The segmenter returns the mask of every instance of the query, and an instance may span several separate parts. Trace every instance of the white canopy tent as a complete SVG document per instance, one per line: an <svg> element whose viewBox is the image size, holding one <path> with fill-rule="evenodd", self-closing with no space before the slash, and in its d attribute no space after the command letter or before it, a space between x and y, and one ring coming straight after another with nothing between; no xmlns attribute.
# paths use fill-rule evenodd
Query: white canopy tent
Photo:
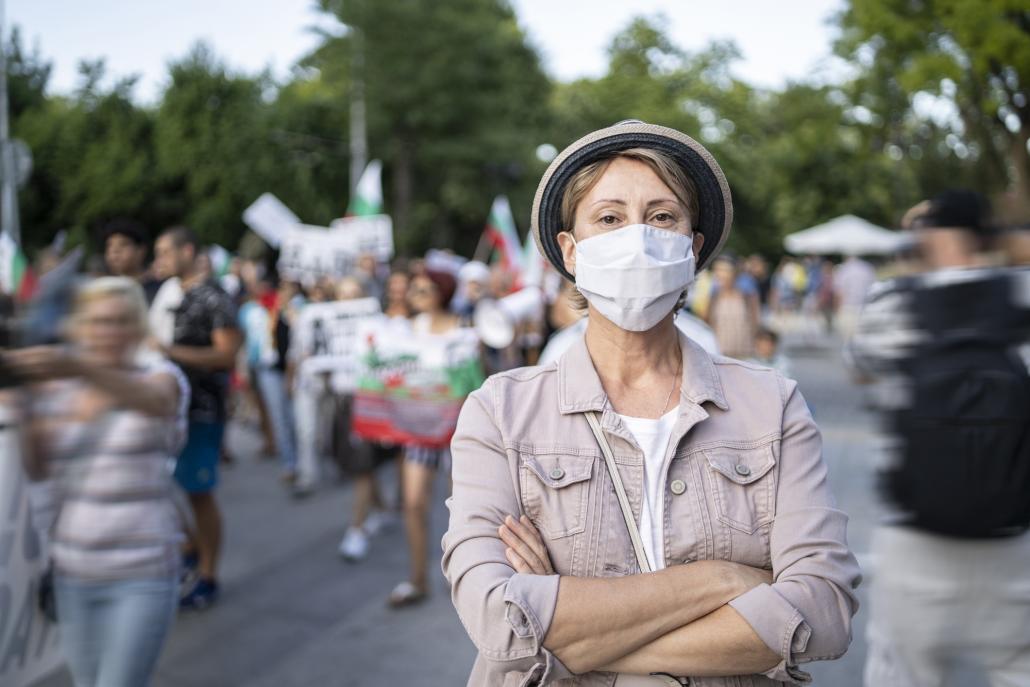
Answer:
<svg viewBox="0 0 1030 687"><path fill-rule="evenodd" d="M910 243L911 237L905 233L893 231L877 226L854 215L845 215L824 223L786 236L784 242L786 249L794 254L813 255L839 254L852 255L883 255L896 253Z"/></svg>

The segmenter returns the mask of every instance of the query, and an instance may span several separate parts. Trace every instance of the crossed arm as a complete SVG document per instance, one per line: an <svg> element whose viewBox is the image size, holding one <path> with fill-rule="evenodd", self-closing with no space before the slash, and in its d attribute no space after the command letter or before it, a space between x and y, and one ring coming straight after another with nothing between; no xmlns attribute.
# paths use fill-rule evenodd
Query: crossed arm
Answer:
<svg viewBox="0 0 1030 687"><path fill-rule="evenodd" d="M773 581L770 572L726 561L700 561L652 573L616 578L581 578L565 576L560 578L556 608L544 645L574 674L598 670L638 674L665 672L676 675L719 676L757 673L771 669L781 660L727 603L752 588ZM507 547L505 556L517 573L541 575L554 574L545 545L527 517L516 520L509 516L497 532Z"/></svg>

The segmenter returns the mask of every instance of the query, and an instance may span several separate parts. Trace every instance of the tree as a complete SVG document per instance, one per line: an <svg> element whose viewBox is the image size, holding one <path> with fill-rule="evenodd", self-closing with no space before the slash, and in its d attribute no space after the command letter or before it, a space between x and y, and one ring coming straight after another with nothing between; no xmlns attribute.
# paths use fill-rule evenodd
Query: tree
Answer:
<svg viewBox="0 0 1030 687"><path fill-rule="evenodd" d="M275 100L269 107L269 134L276 173L268 190L274 193L307 223L325 225L343 214L347 203L348 175L348 155L346 135L348 128L348 107L346 99L318 70L298 69L293 79L279 89Z"/></svg>
<svg viewBox="0 0 1030 687"><path fill-rule="evenodd" d="M783 252L783 235L845 213L858 213L874 221L886 221L907 201L907 171L889 160L882 149L870 145L868 128L847 116L848 104L838 89L791 83L781 91L757 90L734 76L732 68L740 53L731 43L716 42L692 54L675 47L664 31L664 17L636 18L610 42L608 72L599 79L582 79L556 88L552 106L555 113L553 141L564 145L588 132L623 119L636 118L682 130L709 148L727 175L734 201L734 229L727 248L742 253L759 252L774 256Z"/></svg>
<svg viewBox="0 0 1030 687"><path fill-rule="evenodd" d="M344 37L329 38L310 62L323 70L333 69L364 80L371 157L384 158L389 189L387 200L402 250L418 251L433 245L451 246L470 253L479 238L493 195L508 192L519 216L527 217L535 180L526 176L545 121L549 84L509 5L502 0L456 0L388 2L322 0L322 6L350 29ZM363 55L361 75L353 74L354 41L358 34ZM339 84L344 94L349 84Z"/></svg>
<svg viewBox="0 0 1030 687"><path fill-rule="evenodd" d="M862 67L855 89L862 105L882 119L887 142L903 152L915 145L923 152L927 148L913 138L913 132L929 132L921 126L929 119L918 106L934 97L953 105L955 117L936 129L945 128L944 140L953 155L963 161L968 172L965 180L986 190L1007 190L1004 201L1010 212L1030 212L1030 9L1024 0L851 0L839 20L843 32L836 50Z"/></svg>
<svg viewBox="0 0 1030 687"><path fill-rule="evenodd" d="M118 215L131 215L146 219L153 215L150 210L157 187L151 172L154 166L151 142L152 126L150 115L133 104L132 93L135 83L133 78L120 80L107 90L101 85L105 74L103 61L80 64L80 84L73 98L35 99L15 121L14 134L27 142L35 157L34 171L28 186L21 195L23 232L25 243L32 248L45 245L59 229L70 230L73 243L89 242L101 222Z"/></svg>
<svg viewBox="0 0 1030 687"><path fill-rule="evenodd" d="M206 241L233 248L245 230L241 216L243 210L270 185L277 173L269 130L268 105L263 96L266 92L274 93L270 80L265 76L251 77L230 73L206 44L198 43L186 57L170 65L170 81L155 115L155 150L158 180L162 187L160 213L175 222L188 224Z"/></svg>

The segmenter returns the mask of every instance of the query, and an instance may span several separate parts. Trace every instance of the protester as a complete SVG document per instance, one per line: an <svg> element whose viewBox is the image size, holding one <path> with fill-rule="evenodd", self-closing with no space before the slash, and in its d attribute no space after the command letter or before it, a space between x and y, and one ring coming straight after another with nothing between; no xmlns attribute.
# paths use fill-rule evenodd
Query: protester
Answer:
<svg viewBox="0 0 1030 687"><path fill-rule="evenodd" d="M358 257L354 276L357 280L361 290L366 296L382 300L384 296L385 286L385 281L382 271L385 267L380 265L375 256L367 252Z"/></svg>
<svg viewBox="0 0 1030 687"><path fill-rule="evenodd" d="M747 274L753 282L757 291L760 305L764 311L769 305L770 294L772 283L768 263L765 258L758 254L753 254L748 257L744 263L743 273Z"/></svg>
<svg viewBox="0 0 1030 687"><path fill-rule="evenodd" d="M449 449L429 448L414 444L405 447L401 473L404 523L408 546L410 573L409 580L399 583L390 594L388 601L392 607L408 606L423 601L428 593L429 521L433 479L438 469L447 469L450 456ZM411 279L408 298L415 315L412 321L412 330L419 336L444 340L459 329L459 318L448 309L457 287L455 278L445 272L427 271Z"/></svg>
<svg viewBox="0 0 1030 687"><path fill-rule="evenodd" d="M465 322L471 322L476 305L489 295L491 276L490 268L485 264L477 260L473 260L463 264L458 273L458 288L453 309Z"/></svg>
<svg viewBox="0 0 1030 687"><path fill-rule="evenodd" d="M873 538L873 552L877 565L872 584L865 685L883 687L943 684L961 662L994 685L1024 685L1030 672L1030 597L1026 593L1025 576L1030 556L1030 376L1014 350L1025 338L1026 312L1013 294L1011 274L992 267L982 250L992 236L987 200L971 191L947 191L909 211L902 225L915 234L924 272L874 285L850 346L851 359L865 378L887 378L893 393L881 396L891 447L879 470L879 484L889 511Z"/></svg>
<svg viewBox="0 0 1030 687"><path fill-rule="evenodd" d="M772 371L708 353L676 331L672 317L696 271L708 264L727 239L733 213L726 180L708 151L680 132L631 120L587 135L557 157L543 176L532 215L534 238L549 262L576 285L589 305L587 335L554 365L516 370L492 377L465 404L452 445L454 491L443 562L456 608L479 651L469 685L550 683L569 677L584 685L632 684L632 675L659 675L666 684L683 684L671 676L704 675L706 685L740 685L741 675L754 686L808 681L801 664L841 656L848 648L859 570L845 540L847 516L834 508L818 433L796 384Z"/></svg>
<svg viewBox="0 0 1030 687"><path fill-rule="evenodd" d="M188 403L189 385L176 366L160 358L144 361L138 349L146 334L146 301L140 285L130 277L103 277L86 285L79 293L70 324L71 348L39 347L3 353L4 364L34 384L32 410L28 418L27 474L36 478L54 477L59 493L58 515L50 539L61 644L76 687L147 686L178 607L181 523L175 508L167 463L182 445L184 427L177 420Z"/></svg>
<svg viewBox="0 0 1030 687"><path fill-rule="evenodd" d="M358 562L368 555L370 548L370 539L393 521L393 514L389 513L381 494L376 473L380 466L399 457L401 451L399 446L364 441L354 436L351 430L352 394L335 391L333 395L334 404L333 421L333 453L338 462L352 481L352 506L351 520L338 547L339 554L348 562ZM355 277L345 277L337 282L337 300L351 300L365 297L360 280ZM404 330L399 330L398 335L404 336Z"/></svg>
<svg viewBox="0 0 1030 687"><path fill-rule="evenodd" d="M110 275L128 277L141 284L148 304L153 302L162 281L147 273L146 264L149 240L144 226L133 220L121 218L110 221L104 228L104 238L103 242L105 267Z"/></svg>
<svg viewBox="0 0 1030 687"><path fill-rule="evenodd" d="M394 318L408 319L411 315L411 308L408 299L408 293L410 282L407 272L394 270L390 275L387 281L384 295L383 312L387 317Z"/></svg>
<svg viewBox="0 0 1030 687"><path fill-rule="evenodd" d="M296 478L297 461L292 404L287 391L285 370L286 366L286 351L289 341L277 336L278 308L275 275L257 276L248 286L250 298L240 309L239 316L240 328L243 334L248 369L257 388L261 404L266 408L279 458L282 481L292 485Z"/></svg>
<svg viewBox="0 0 1030 687"><path fill-rule="evenodd" d="M221 517L215 497L218 480L219 461L227 417L226 404L229 372L233 369L240 343L236 312L229 298L199 265L199 243L193 232L184 226L167 230L158 238L155 249L156 260L162 264L162 271L179 278L184 294L176 312L172 345L155 344L160 351L183 369L190 383L191 393L188 439L175 467L175 478L188 494L196 524L196 541L191 543L185 560L189 568L196 562L197 580L184 594L180 604L185 608L203 609L215 602L218 596L217 567L222 535Z"/></svg>
<svg viewBox="0 0 1030 687"><path fill-rule="evenodd" d="M837 310L836 316L839 330L842 335L846 337L850 336L854 330L855 323L872 286L876 279L875 270L871 264L856 255L849 255L835 270L833 276L833 287L836 298Z"/></svg>
<svg viewBox="0 0 1030 687"><path fill-rule="evenodd" d="M822 321L825 327L825 333L830 335L834 330L834 321L837 310L837 299L835 283L834 264L829 260L823 260L819 262L818 279L813 285L815 290L813 294L814 308L818 316Z"/></svg>
<svg viewBox="0 0 1030 687"><path fill-rule="evenodd" d="M756 290L743 291L738 284L738 272L735 259L727 256L721 256L713 262L712 271L716 286L709 303L707 321L714 331L722 354L731 357L745 359L751 355L753 350L754 336L759 324L760 309Z"/></svg>

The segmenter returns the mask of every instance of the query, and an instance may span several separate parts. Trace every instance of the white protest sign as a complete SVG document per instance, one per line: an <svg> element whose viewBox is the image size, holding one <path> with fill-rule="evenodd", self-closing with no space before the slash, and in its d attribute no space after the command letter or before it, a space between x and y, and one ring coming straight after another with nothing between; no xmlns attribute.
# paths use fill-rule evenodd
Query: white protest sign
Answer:
<svg viewBox="0 0 1030 687"><path fill-rule="evenodd" d="M335 220L330 228L301 225L290 230L283 239L278 265L279 275L286 279L309 283L320 277L340 277L352 273L360 256L369 253L382 262L388 261L393 255L392 221L386 214Z"/></svg>
<svg viewBox="0 0 1030 687"><path fill-rule="evenodd" d="M373 298L308 304L301 309L291 332L291 348L301 361L299 369L301 375L308 375L326 372L332 373L332 383L334 390L340 393L346 393L354 388L359 371L359 359L363 349L360 340L361 333L372 323L387 319L382 315L379 301Z"/></svg>
<svg viewBox="0 0 1030 687"><path fill-rule="evenodd" d="M245 210L242 217L244 222L270 245L274 248L278 248L282 242L283 238L290 228L300 224L300 219L275 196L267 191Z"/></svg>
<svg viewBox="0 0 1030 687"><path fill-rule="evenodd" d="M358 254L371 254L381 261L387 261L393 257L394 249L392 226L392 221L389 215L382 214L376 215L346 217L333 220L330 224L330 229L351 234Z"/></svg>
<svg viewBox="0 0 1030 687"><path fill-rule="evenodd" d="M57 629L39 610L39 583L47 563L42 541L32 522L29 504L27 479L23 471L20 450L21 442L18 427L12 423L8 409L0 406L0 683L6 687L26 687L61 667L63 659L58 643Z"/></svg>

